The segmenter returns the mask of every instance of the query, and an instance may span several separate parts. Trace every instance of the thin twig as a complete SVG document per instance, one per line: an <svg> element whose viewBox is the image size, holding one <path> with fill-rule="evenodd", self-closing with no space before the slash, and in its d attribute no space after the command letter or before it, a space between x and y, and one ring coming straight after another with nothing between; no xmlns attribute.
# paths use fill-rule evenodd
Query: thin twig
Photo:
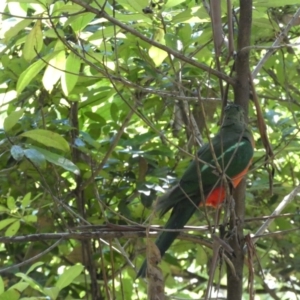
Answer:
<svg viewBox="0 0 300 300"><path fill-rule="evenodd" d="M61 238L52 245L44 251L18 264L13 265L9 267L4 268L0 270L0 274L7 271L21 267L22 267L31 263L35 261L45 255L51 251L60 244L63 239L64 238Z"/></svg>

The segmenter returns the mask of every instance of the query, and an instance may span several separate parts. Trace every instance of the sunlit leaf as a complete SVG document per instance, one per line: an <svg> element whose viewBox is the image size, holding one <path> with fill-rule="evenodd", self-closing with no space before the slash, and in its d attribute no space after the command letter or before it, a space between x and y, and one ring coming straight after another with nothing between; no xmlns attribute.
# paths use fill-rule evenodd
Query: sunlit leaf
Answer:
<svg viewBox="0 0 300 300"><path fill-rule="evenodd" d="M161 49L154 46L151 46L149 49L149 55L152 59L155 65L156 66L160 66L161 64L168 55L168 53ZM155 32L154 37L153 39L157 42L163 45L165 45L164 31L161 29L157 29Z"/></svg>
<svg viewBox="0 0 300 300"><path fill-rule="evenodd" d="M51 298L49 299L57 299L57 297L59 293L59 289L56 287L45 287L43 290L44 294L48 296L49 297Z"/></svg>
<svg viewBox="0 0 300 300"><path fill-rule="evenodd" d="M43 263L45 262L35 262L37 263L33 263L27 271L26 273L27 275L34 270L39 267L45 264Z"/></svg>
<svg viewBox="0 0 300 300"><path fill-rule="evenodd" d="M81 265L78 264L73 266L68 268L69 269L64 270L63 274L61 275L60 276L55 286L60 290L71 284L77 276L79 276L82 271L83 271L84 267Z"/></svg>
<svg viewBox="0 0 300 300"><path fill-rule="evenodd" d="M23 49L23 54L24 58L28 61L32 60L41 50L43 46L43 36L41 28L42 24L40 20L37 20L34 26L31 30L29 34L27 35Z"/></svg>
<svg viewBox="0 0 300 300"><path fill-rule="evenodd" d="M168 0L165 5L166 9L167 8L179 5L180 4L185 2L185 0Z"/></svg>
<svg viewBox="0 0 300 300"><path fill-rule="evenodd" d="M70 53L66 61L65 71L62 76L61 79L62 88L65 95L69 95L72 91L76 84L78 80L80 68L81 63L80 58L73 53Z"/></svg>
<svg viewBox="0 0 300 300"><path fill-rule="evenodd" d="M82 30L96 17L95 14L91 13L82 13L82 14L69 18L68 22L76 33L80 32Z"/></svg>
<svg viewBox="0 0 300 300"><path fill-rule="evenodd" d="M6 218L8 219L1 220L0 223L0 230L1 230L6 227L12 223L16 221L16 219L14 218Z"/></svg>
<svg viewBox="0 0 300 300"><path fill-rule="evenodd" d="M23 198L21 202L22 203L22 207L24 208L30 204L31 198L31 192L28 192Z"/></svg>
<svg viewBox="0 0 300 300"><path fill-rule="evenodd" d="M19 300L20 298L20 292L19 294L17 290L10 289L12 290L8 290L1 294L0 297L1 300Z"/></svg>
<svg viewBox="0 0 300 300"><path fill-rule="evenodd" d="M27 215L22 217L23 221L30 223L36 223L37 221L37 216L35 215Z"/></svg>
<svg viewBox="0 0 300 300"><path fill-rule="evenodd" d="M48 130L40 129L35 129L22 133L20 136L29 138L38 142L43 145L61 150L65 152L69 152L69 145L67 141L60 135L54 132Z"/></svg>
<svg viewBox="0 0 300 300"><path fill-rule="evenodd" d="M18 33L32 22L32 20L25 19L23 20L19 20L19 22L17 23L12 27L8 29L5 33L5 42L9 41L11 38L15 37Z"/></svg>
<svg viewBox="0 0 300 300"><path fill-rule="evenodd" d="M47 61L51 59L52 57L56 55L56 53L51 53L43 58L43 60L41 60L41 59L32 64L24 71L23 71L18 80L16 89L19 95L23 90L25 89L32 80L36 78L37 74L45 67Z"/></svg>
<svg viewBox="0 0 300 300"><path fill-rule="evenodd" d="M56 55L50 59L46 68L42 81L44 86L46 90L51 91L63 74L65 70L65 61L66 61L64 49L60 51L59 50L65 47L63 45L59 40L55 46Z"/></svg>
<svg viewBox="0 0 300 300"><path fill-rule="evenodd" d="M2 205L0 205L0 212L9 212L10 210L6 207Z"/></svg>
<svg viewBox="0 0 300 300"><path fill-rule="evenodd" d="M12 196L8 196L7 201L6 203L8 208L11 210L17 209L16 208L15 200Z"/></svg>
<svg viewBox="0 0 300 300"><path fill-rule="evenodd" d="M2 277L0 277L0 296L4 291L4 283Z"/></svg>
<svg viewBox="0 0 300 300"><path fill-rule="evenodd" d="M27 275L23 273L16 273L16 276L21 278L24 281L30 285L33 289L38 291L42 293L43 293L43 291L39 284L33 279Z"/></svg>
<svg viewBox="0 0 300 300"><path fill-rule="evenodd" d="M5 236L11 236L16 235L20 227L20 221L15 221L15 222L8 226L8 227L5 232Z"/></svg>
<svg viewBox="0 0 300 300"><path fill-rule="evenodd" d="M10 115L5 118L4 123L4 129L7 133L10 129L14 128L13 127L19 120L23 114L24 113L24 109L20 109L20 110L15 111L10 114Z"/></svg>

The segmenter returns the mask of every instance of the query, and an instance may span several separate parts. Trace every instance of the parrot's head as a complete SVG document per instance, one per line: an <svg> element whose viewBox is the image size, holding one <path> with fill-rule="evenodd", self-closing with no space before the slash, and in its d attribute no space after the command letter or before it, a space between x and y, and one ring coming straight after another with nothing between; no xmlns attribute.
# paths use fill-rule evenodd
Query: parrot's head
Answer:
<svg viewBox="0 0 300 300"><path fill-rule="evenodd" d="M227 105L224 111L224 117L222 125L222 127L226 127L233 124L238 125L238 124L245 125L244 115L244 111L242 107L236 104L229 104L231 105Z"/></svg>

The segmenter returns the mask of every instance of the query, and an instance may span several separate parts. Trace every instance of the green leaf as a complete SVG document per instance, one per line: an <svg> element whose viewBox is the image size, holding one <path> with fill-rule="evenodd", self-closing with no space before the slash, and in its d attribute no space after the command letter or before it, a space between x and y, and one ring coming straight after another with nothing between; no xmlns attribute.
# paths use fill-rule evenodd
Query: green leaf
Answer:
<svg viewBox="0 0 300 300"><path fill-rule="evenodd" d="M5 118L4 123L4 130L7 132L11 130L17 123L23 114L24 113L24 109L21 109L17 111L13 111L10 115Z"/></svg>
<svg viewBox="0 0 300 300"><path fill-rule="evenodd" d="M0 230L1 230L6 227L10 224L16 221L16 218L7 218L9 219L5 219L1 221L0 222Z"/></svg>
<svg viewBox="0 0 300 300"><path fill-rule="evenodd" d="M10 152L13 158L17 161L21 160L24 156L24 151L21 147L17 145L13 145L11 148Z"/></svg>
<svg viewBox="0 0 300 300"><path fill-rule="evenodd" d="M11 196L10 195L7 199L7 207L11 210L17 209L16 208L15 199Z"/></svg>
<svg viewBox="0 0 300 300"><path fill-rule="evenodd" d="M76 13L82 11L82 12L84 11L83 7L73 3L71 4L64 4L61 2L60 4L57 0L56 3L54 5L53 11L53 15L60 15L63 13Z"/></svg>
<svg viewBox="0 0 300 300"><path fill-rule="evenodd" d="M17 273L14 275L23 279L23 281L24 281L30 285L33 289L38 291L44 294L42 289L38 283L34 280L25 274L23 273Z"/></svg>
<svg viewBox="0 0 300 300"><path fill-rule="evenodd" d="M9 288L9 292L11 290L16 290L20 292L22 292L26 289L28 288L29 284L24 282L19 282L13 285Z"/></svg>
<svg viewBox="0 0 300 300"><path fill-rule="evenodd" d="M9 226L6 230L5 232L5 236L11 236L15 235L18 231L20 227L20 221L18 221L20 220L16 221Z"/></svg>
<svg viewBox="0 0 300 300"><path fill-rule="evenodd" d="M24 150L24 155L36 166L42 169L44 169L48 166L47 165L44 155L43 155L39 152L37 150L30 148L32 149L28 149Z"/></svg>
<svg viewBox="0 0 300 300"><path fill-rule="evenodd" d="M35 215L26 215L25 217L24 215L22 219L26 222L29 223L36 223L37 221L37 216Z"/></svg>
<svg viewBox="0 0 300 300"><path fill-rule="evenodd" d="M149 4L149 1L145 0L125 0L121 1L128 7L128 9L132 11L133 12L139 12L141 13L145 7L146 8Z"/></svg>
<svg viewBox="0 0 300 300"><path fill-rule="evenodd" d="M81 63L81 61L79 57L73 53L70 53L66 61L65 71L62 76L61 79L62 88L65 95L68 96L74 88L78 80Z"/></svg>
<svg viewBox="0 0 300 300"><path fill-rule="evenodd" d="M156 67L160 66L164 60L168 55L164 50L161 50L161 49L154 46L151 46L149 49L149 55L150 57L153 61Z"/></svg>
<svg viewBox="0 0 300 300"><path fill-rule="evenodd" d="M265 0L255 0L257 1L253 1L253 6L258 7L260 6L265 7L274 7L281 6L286 5L284 6L291 5L298 5L299 3L299 1L295 0L287 0L283 2L282 0L275 0L271 1Z"/></svg>
<svg viewBox="0 0 300 300"><path fill-rule="evenodd" d="M0 295L0 300L16 300L20 299L20 294L15 290L11 289L11 290L6 291Z"/></svg>
<svg viewBox="0 0 300 300"><path fill-rule="evenodd" d="M49 299L55 299L57 298L59 293L59 289L56 287L45 287L43 290L44 294L49 297L51 298Z"/></svg>
<svg viewBox="0 0 300 300"><path fill-rule="evenodd" d="M110 110L111 118L116 122L118 122L119 118L119 111L120 111L117 104L113 102L112 102L110 106Z"/></svg>
<svg viewBox="0 0 300 300"><path fill-rule="evenodd" d="M55 285L59 290L60 290L67 286L71 284L76 277L80 275L80 274L84 269L85 268L81 265L78 264L71 267L64 271L64 272L59 278Z"/></svg>
<svg viewBox="0 0 300 300"><path fill-rule="evenodd" d="M43 36L41 27L42 25L41 20L37 20L37 21L32 29L26 38L23 50L23 56L25 60L30 61L40 52L43 46Z"/></svg>
<svg viewBox="0 0 300 300"><path fill-rule="evenodd" d="M65 69L66 62L64 46L61 41L58 41L55 46L56 55L52 58L49 60L49 64L46 68L42 81L44 86L47 91L51 91L55 85L61 77L62 76Z"/></svg>
<svg viewBox="0 0 300 300"><path fill-rule="evenodd" d="M10 212L10 210L6 207L2 205L0 205L0 212Z"/></svg>
<svg viewBox="0 0 300 300"><path fill-rule="evenodd" d="M168 55L164 50L161 50L161 49L154 46L151 46L148 51L149 55L153 61L156 67L161 65L161 64ZM165 41L164 32L162 29L158 28L155 32L154 36L154 40L159 43L163 45L165 45Z"/></svg>
<svg viewBox="0 0 300 300"><path fill-rule="evenodd" d="M95 14L91 13L82 13L79 15L74 17L70 17L67 23L68 24L72 27L75 33L79 33L81 31L96 17Z"/></svg>
<svg viewBox="0 0 300 300"><path fill-rule="evenodd" d="M20 94L37 75L45 66L46 65L45 58L43 60L39 60L36 62L32 64L24 71L23 71L18 80L16 89L18 94Z"/></svg>
<svg viewBox="0 0 300 300"><path fill-rule="evenodd" d="M4 287L4 283L2 279L2 277L0 277L0 295L5 291Z"/></svg>
<svg viewBox="0 0 300 300"><path fill-rule="evenodd" d="M57 154L51 152L47 150L37 147L35 147L35 149L44 155L46 160L49 161L49 162L61 167L64 169L74 173L74 174L78 175L80 174L80 170L79 169L74 163L67 159Z"/></svg>
<svg viewBox="0 0 300 300"><path fill-rule="evenodd" d="M207 13L202 10L191 9L187 9L174 16L173 21L175 23L198 23L211 22L211 20L207 14Z"/></svg>
<svg viewBox="0 0 300 300"><path fill-rule="evenodd" d="M21 4L22 1L14 1L8 0L7 2L9 11L12 13L22 17L26 17L26 12L28 8L28 4L22 5ZM29 2L34 1L32 0Z"/></svg>
<svg viewBox="0 0 300 300"><path fill-rule="evenodd" d="M21 202L22 203L22 207L24 208L30 204L31 198L31 192L28 192L23 198Z"/></svg>
<svg viewBox="0 0 300 300"><path fill-rule="evenodd" d="M32 20L28 19L23 19L25 20L22 20L17 23L12 27L7 30L4 35L5 37L4 41L5 43L8 42L14 37L22 30L30 24L31 24ZM4 32L4 29L3 30Z"/></svg>
<svg viewBox="0 0 300 300"><path fill-rule="evenodd" d="M165 8L170 8L178 5L186 1L187 0L168 0L165 5Z"/></svg>
<svg viewBox="0 0 300 300"><path fill-rule="evenodd" d="M27 271L26 273L27 275L34 270L39 267L45 264L43 263L45 262L37 262L32 265L30 267Z"/></svg>
<svg viewBox="0 0 300 300"><path fill-rule="evenodd" d="M36 141L46 146L54 148L67 152L69 151L69 145L67 141L60 135L54 132L48 130L40 129L35 129L23 133L19 136L24 137L26 137Z"/></svg>

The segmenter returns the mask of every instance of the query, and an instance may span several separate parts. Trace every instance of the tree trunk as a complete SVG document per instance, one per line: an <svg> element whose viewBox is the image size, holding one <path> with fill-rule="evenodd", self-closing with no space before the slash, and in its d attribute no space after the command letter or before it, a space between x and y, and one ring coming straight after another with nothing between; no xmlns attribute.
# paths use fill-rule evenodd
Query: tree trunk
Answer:
<svg viewBox="0 0 300 300"><path fill-rule="evenodd" d="M235 257L233 257L232 262L235 272L227 265L227 299L234 300L241 300L243 293L243 274L244 258L243 247L244 243L243 232L243 228L245 209L245 192L246 184L244 179L234 192L235 206L235 214L231 215L230 228L233 229L236 225L236 236L230 242L231 247L234 249ZM245 50L241 51L243 48L249 46L250 42L252 18L252 0L240 0L240 12L238 38L237 53L237 57L235 63L236 77L236 81L234 89L234 98L235 103L241 105L245 111L245 118L248 119L249 87L249 50Z"/></svg>

